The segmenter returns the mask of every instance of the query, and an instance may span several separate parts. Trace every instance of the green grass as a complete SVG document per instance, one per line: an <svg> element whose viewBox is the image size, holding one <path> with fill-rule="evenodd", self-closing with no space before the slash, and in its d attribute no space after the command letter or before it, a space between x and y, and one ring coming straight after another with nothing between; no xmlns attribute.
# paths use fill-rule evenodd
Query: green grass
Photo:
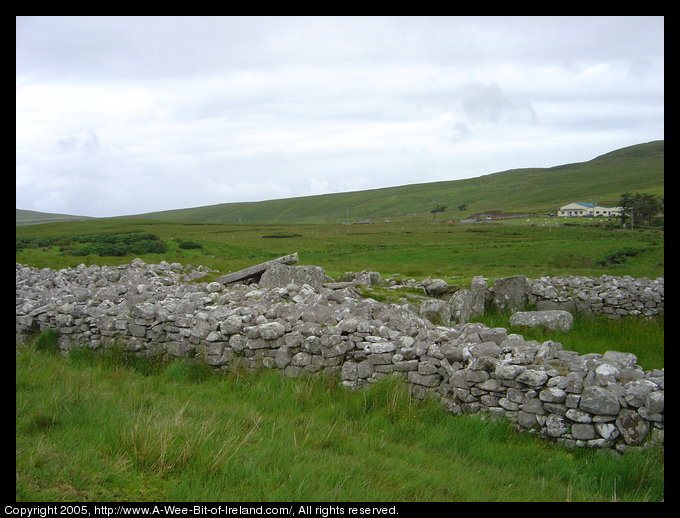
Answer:
<svg viewBox="0 0 680 518"><path fill-rule="evenodd" d="M450 282L468 285L474 275L482 275L491 279L522 273L532 278L548 275L627 275L655 278L664 275L664 232L657 230L625 231L582 221L569 225L559 222L547 225L528 223L523 220L463 225L440 223L378 223L370 225L280 225L186 224L141 220L110 220L68 222L16 227L17 237L49 237L56 240L54 247L26 248L16 252L16 261L38 267L62 268L81 264L121 264L130 262L133 257L72 256L58 244L60 239L86 234L142 231L154 233L168 248L164 254L140 254L146 262L170 261L196 265L201 264L226 273L294 252L299 252L300 264L320 265L333 277L347 271L375 270L387 277L396 273L415 278L440 277ZM601 263L605 259L622 250L635 250L636 254L623 256L619 264ZM201 249L182 249L179 244L187 239L202 245ZM296 236L271 240L265 237L278 234Z"/></svg>
<svg viewBox="0 0 680 518"><path fill-rule="evenodd" d="M579 354L598 353L602 354L609 350L633 353L637 356L639 365L645 370L660 369L664 368L664 315L653 318L644 318L630 317L619 319L610 319L603 317L591 317L579 314L575 315L572 329L566 332L558 330L554 331L539 327L510 326L510 314L500 314L489 307L485 314L474 319L490 327L502 327L507 329L509 333L515 333L523 335L525 339L542 341L551 340L561 343L565 349L579 352Z"/></svg>
<svg viewBox="0 0 680 518"><path fill-rule="evenodd" d="M527 434L515 434L505 422L446 414L439 402L412 400L402 381L388 377L365 391L355 392L339 387L337 378L319 376L291 380L271 371L212 374L183 362L155 363L152 369L114 354L104 358L88 350L72 351L66 358L30 345L16 348L16 501L547 501L659 501L664 499L664 451L656 449L615 456L592 450L567 450Z"/></svg>

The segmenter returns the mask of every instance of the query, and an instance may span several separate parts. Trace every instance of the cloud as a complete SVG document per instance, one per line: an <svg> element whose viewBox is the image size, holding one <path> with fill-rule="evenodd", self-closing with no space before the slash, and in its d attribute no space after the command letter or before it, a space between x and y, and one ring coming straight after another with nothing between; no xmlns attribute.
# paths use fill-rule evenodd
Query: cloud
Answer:
<svg viewBox="0 0 680 518"><path fill-rule="evenodd" d="M238 201L249 201L471 177L516 167L549 166L589 159L622 146L663 138L663 17L18 17L16 36L16 149L17 207L98 216L129 214Z"/></svg>
<svg viewBox="0 0 680 518"><path fill-rule="evenodd" d="M70 153L77 152L92 153L99 150L99 140L95 131L90 129L83 132L77 135L72 135L58 139L57 146L60 151Z"/></svg>
<svg viewBox="0 0 680 518"><path fill-rule="evenodd" d="M462 106L466 116L473 123L481 122L494 123L503 122L520 123L524 122L535 123L537 119L537 115L529 103L521 103L513 101L503 94L499 86L494 83L486 86L476 83L468 86L463 96Z"/></svg>

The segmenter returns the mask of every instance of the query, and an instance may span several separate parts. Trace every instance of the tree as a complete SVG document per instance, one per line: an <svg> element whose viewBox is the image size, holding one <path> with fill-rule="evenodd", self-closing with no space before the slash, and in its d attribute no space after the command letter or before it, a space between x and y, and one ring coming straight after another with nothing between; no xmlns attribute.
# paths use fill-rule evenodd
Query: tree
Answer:
<svg viewBox="0 0 680 518"><path fill-rule="evenodd" d="M629 218L631 222L631 229L638 225L651 225L658 214L663 212L664 208L663 203L663 199L656 195L644 193L624 193L621 197L618 205L622 207L621 220L623 226Z"/></svg>

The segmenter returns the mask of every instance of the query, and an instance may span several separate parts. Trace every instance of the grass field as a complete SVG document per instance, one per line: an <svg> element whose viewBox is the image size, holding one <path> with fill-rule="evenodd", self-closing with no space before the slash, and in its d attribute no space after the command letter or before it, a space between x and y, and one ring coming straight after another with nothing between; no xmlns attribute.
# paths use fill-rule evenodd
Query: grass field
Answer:
<svg viewBox="0 0 680 518"><path fill-rule="evenodd" d="M279 256L299 252L300 264L320 265L333 277L347 271L375 270L386 276L397 274L417 278L440 277L452 283L468 285L473 276L482 275L491 279L522 273L532 278L547 275L627 275L655 278L664 275L664 235L662 230L631 231L608 226L605 222L553 220L540 223L523 220L469 224L415 222L356 225L276 225L186 224L139 220L116 219L55 223L17 227L16 237L49 237L64 240L70 236L109 232L152 232L169 247L166 253L139 256L147 262L172 261L207 266L224 272L235 271ZM65 253L72 245L60 245L58 240L54 246L42 248L26 248L16 252L16 261L40 267L61 268L81 264L119 264L129 262L133 257L76 256ZM621 250L632 250L633 254L618 264L606 260ZM203 248L186 250L179 247L181 240L191 240L200 244Z"/></svg>
<svg viewBox="0 0 680 518"><path fill-rule="evenodd" d="M355 392L339 387L336 379L319 376L302 379L284 378L276 372L214 374L205 368L185 362L151 363L130 360L115 350L96 356L89 350L75 350L65 357L54 354L54 337L47 333L36 344L16 349L16 501L229 501L475 502L486 501L659 501L664 499L664 450L652 449L619 456L593 450L568 450L527 434L514 433L506 422L446 414L439 402L412 400L404 384L387 378L366 391Z"/></svg>

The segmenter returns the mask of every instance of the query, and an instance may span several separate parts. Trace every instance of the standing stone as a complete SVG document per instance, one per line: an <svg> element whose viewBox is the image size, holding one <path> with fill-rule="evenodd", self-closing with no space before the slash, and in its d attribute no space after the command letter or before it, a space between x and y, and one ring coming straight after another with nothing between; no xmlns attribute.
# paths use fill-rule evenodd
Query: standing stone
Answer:
<svg viewBox="0 0 680 518"><path fill-rule="evenodd" d="M509 277L495 280L493 287L493 303L497 306L500 311L510 311L514 312L519 310L527 304L526 279L526 275L517 275Z"/></svg>
<svg viewBox="0 0 680 518"><path fill-rule="evenodd" d="M472 299L470 291L471 290L463 289L454 293L450 299L449 304L452 324L463 324L469 321L471 314L471 303Z"/></svg>

